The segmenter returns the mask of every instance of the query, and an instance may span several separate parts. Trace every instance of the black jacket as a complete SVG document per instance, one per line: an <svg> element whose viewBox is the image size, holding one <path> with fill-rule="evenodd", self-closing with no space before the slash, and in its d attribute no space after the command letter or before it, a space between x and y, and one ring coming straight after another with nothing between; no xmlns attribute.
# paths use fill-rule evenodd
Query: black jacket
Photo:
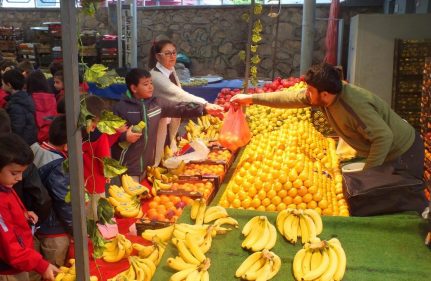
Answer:
<svg viewBox="0 0 431 281"><path fill-rule="evenodd" d="M52 199L52 208L49 216L47 219L40 223L40 228L37 234L60 234L67 233L71 235L73 234L72 219L72 207L70 203L65 203L65 198L69 190L69 175L64 173L63 170L62 164L65 158L61 158L54 160L39 168L40 177L43 183L46 187Z"/></svg>
<svg viewBox="0 0 431 281"><path fill-rule="evenodd" d="M202 116L204 113L204 105L195 103L177 103L169 101L165 99L152 97L147 99L139 100L127 94L123 99L114 106L113 110L115 114L126 120L128 125L136 125L141 121L145 121L147 126L140 139L136 142L132 144L124 151L118 144L126 140L126 133L122 134L117 142L112 146L112 157L118 160L123 160L122 162L128 169L127 173L132 176L141 176L146 167L154 164L157 131L160 119L164 117L181 117L188 118Z"/></svg>
<svg viewBox="0 0 431 281"><path fill-rule="evenodd" d="M32 211L36 213L40 222L46 219L50 213L51 209L51 199L46 188L42 183L39 175L38 170L34 164L30 164L23 173L22 180L13 186L13 187L28 211Z"/></svg>
<svg viewBox="0 0 431 281"><path fill-rule="evenodd" d="M20 91L15 93L8 96L8 102L6 106L6 110L10 117L11 123L12 132L22 137L26 141L28 145L31 145L37 141L37 129L35 121L35 107L32 99L25 91Z"/></svg>

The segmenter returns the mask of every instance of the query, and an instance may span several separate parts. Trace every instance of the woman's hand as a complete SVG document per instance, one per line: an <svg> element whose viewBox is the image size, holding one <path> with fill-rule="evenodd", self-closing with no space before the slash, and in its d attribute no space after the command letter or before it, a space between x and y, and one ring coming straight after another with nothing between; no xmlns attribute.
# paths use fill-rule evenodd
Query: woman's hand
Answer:
<svg viewBox="0 0 431 281"><path fill-rule="evenodd" d="M126 138L127 142L131 143L135 143L142 135L142 133L134 133L132 130L133 126L130 126L127 130L126 134Z"/></svg>
<svg viewBox="0 0 431 281"><path fill-rule="evenodd" d="M223 111L224 113L223 107L220 106L215 104L210 103L206 103L208 104L205 104L205 110L208 114L219 117L223 118Z"/></svg>
<svg viewBox="0 0 431 281"><path fill-rule="evenodd" d="M59 269L55 266L51 264L50 263L48 267L42 275L42 280L47 281L55 281L55 273L58 273L59 271Z"/></svg>
<svg viewBox="0 0 431 281"><path fill-rule="evenodd" d="M252 95L248 94L238 94L234 96L230 99L230 102L242 105L248 105L252 104Z"/></svg>
<svg viewBox="0 0 431 281"><path fill-rule="evenodd" d="M127 131L128 130L128 126L126 125L124 125L120 127L115 130L119 133L123 133Z"/></svg>

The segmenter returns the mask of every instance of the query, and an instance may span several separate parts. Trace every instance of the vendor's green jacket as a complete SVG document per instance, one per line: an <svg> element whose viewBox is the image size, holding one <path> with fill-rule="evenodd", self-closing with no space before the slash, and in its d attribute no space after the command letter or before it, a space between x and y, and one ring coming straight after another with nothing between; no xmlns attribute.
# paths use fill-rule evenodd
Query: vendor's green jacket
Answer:
<svg viewBox="0 0 431 281"><path fill-rule="evenodd" d="M357 151L358 155L367 158L365 168L374 167L395 159L407 151L413 143L415 138L415 129L392 110L387 103L374 94L366 90L347 83L343 83L342 92L337 97L334 103L327 107L321 107L320 109L324 114L328 122L338 135ZM278 92L253 95L253 103L267 106L283 108L298 108L311 106L306 95L306 90L293 90L285 92Z"/></svg>

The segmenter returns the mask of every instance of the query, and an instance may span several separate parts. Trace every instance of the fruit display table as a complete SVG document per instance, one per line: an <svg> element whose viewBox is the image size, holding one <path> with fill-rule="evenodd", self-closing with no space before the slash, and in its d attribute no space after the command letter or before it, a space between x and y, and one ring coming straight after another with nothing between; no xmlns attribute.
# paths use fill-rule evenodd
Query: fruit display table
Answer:
<svg viewBox="0 0 431 281"><path fill-rule="evenodd" d="M350 280L359 281L363 280L384 281L412 281L430 280L431 272L431 251L422 243L427 223L415 214L407 213L403 214L371 217L335 217L323 216L323 231L319 238L327 240L336 236L340 241L347 255L347 269L343 280ZM213 240L212 245L207 255L211 260L211 267L209 268L210 280L238 280L234 274L239 265L248 257L249 253L241 248L242 237L241 229L248 220L254 216L259 215L266 215L270 222L274 225L277 212L270 212L248 211L233 209L227 209L230 216L238 220L240 227L222 235L217 235ZM281 257L282 261L281 269L272 280L293 280L292 269L293 257L302 246L298 244L294 245L290 244L278 233L277 242L272 251ZM177 257L177 249L173 245L169 244L152 280L157 281L167 281L174 272L166 264L167 257ZM192 223L189 217L190 210L188 206L180 218L180 222Z"/></svg>

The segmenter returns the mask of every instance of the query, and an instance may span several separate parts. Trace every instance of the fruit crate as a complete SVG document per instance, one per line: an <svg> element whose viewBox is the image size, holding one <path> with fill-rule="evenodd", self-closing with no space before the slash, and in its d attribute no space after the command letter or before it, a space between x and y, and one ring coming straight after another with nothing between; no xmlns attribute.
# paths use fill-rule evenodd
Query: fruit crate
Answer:
<svg viewBox="0 0 431 281"><path fill-rule="evenodd" d="M159 195L165 194L166 195L187 196L193 199L201 198L205 198L208 205L209 205L215 196L218 191L218 186L217 188L214 179L201 179L193 180L187 179L189 180L177 180L171 184L171 189L161 189L156 192Z"/></svg>
<svg viewBox="0 0 431 281"><path fill-rule="evenodd" d="M421 125L420 121L421 111L421 87L422 83L425 58L431 56L431 40L406 40L396 39L395 43L392 96L392 107L400 116L406 120L417 129L420 129Z"/></svg>
<svg viewBox="0 0 431 281"><path fill-rule="evenodd" d="M217 188L218 188L223 180L227 170L226 166L222 164L206 163L188 163L185 168L185 172L179 176L179 179L185 180L200 179L213 179Z"/></svg>

